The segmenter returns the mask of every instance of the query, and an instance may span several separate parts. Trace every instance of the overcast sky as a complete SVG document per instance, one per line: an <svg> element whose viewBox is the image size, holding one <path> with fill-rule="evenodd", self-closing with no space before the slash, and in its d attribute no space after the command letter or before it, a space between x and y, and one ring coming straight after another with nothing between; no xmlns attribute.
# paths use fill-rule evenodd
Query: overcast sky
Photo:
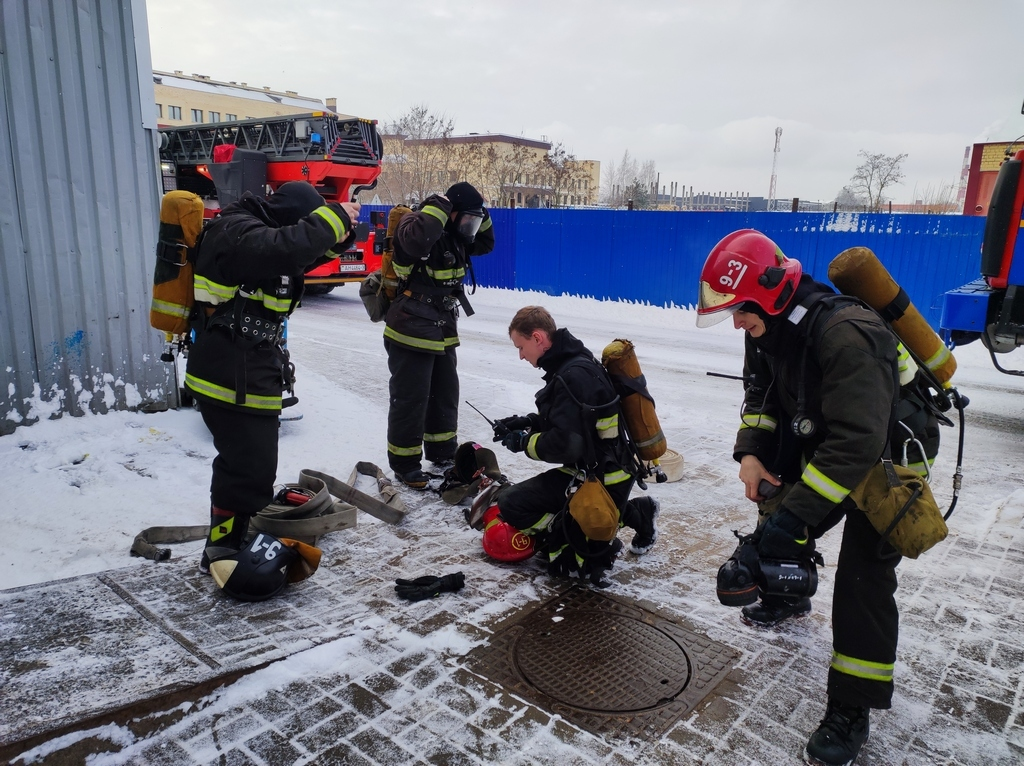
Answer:
<svg viewBox="0 0 1024 766"><path fill-rule="evenodd" d="M965 148L978 141L1013 140L1024 133L1024 60L1021 56L1024 0L859 0L855 2L796 0L540 0L355 2L346 0L147 0L154 69L201 74L320 98L337 97L339 111L388 123L416 104L455 119L456 133L493 132L561 142L579 158L618 163L627 149L638 161L654 160L664 187L673 181L697 191L769 194L776 126L783 129L777 172L777 197L829 200L847 183L859 163L858 151L907 155L904 183L891 193L897 203L925 197L945 184L958 184Z"/></svg>

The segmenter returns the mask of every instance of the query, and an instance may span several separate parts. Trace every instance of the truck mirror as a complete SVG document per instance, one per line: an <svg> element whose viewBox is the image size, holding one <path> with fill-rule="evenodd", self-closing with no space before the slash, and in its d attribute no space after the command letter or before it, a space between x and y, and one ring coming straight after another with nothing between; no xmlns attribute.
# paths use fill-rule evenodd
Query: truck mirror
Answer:
<svg viewBox="0 0 1024 766"><path fill-rule="evenodd" d="M386 226L386 217L384 211L372 211L370 214L370 223L376 228L382 228Z"/></svg>

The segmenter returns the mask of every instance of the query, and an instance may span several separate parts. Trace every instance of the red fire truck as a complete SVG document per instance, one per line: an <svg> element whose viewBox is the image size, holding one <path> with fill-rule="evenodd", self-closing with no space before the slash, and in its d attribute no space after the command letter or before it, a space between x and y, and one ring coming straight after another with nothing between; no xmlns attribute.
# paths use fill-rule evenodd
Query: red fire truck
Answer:
<svg viewBox="0 0 1024 766"><path fill-rule="evenodd" d="M261 197L287 181L302 180L312 183L327 201L351 201L360 190L374 188L381 169L382 143L376 129L376 121L324 112L164 128L160 130L164 190L181 189L191 191L203 198L208 218L213 217L222 207L235 201L247 190ZM346 253L306 274L306 294L325 294L341 283L358 282L380 266L379 245L375 254L375 232L364 222L357 224L357 241Z"/></svg>

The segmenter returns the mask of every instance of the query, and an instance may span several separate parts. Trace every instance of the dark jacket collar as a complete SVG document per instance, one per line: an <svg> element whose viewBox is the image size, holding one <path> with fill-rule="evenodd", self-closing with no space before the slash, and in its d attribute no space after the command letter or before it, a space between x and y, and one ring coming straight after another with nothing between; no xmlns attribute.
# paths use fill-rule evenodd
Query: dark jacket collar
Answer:
<svg viewBox="0 0 1024 766"><path fill-rule="evenodd" d="M538 359L538 366L545 371L543 379L549 381L571 360L582 355L592 358L591 354L581 341L576 338L565 328L558 328L552 337L552 346Z"/></svg>

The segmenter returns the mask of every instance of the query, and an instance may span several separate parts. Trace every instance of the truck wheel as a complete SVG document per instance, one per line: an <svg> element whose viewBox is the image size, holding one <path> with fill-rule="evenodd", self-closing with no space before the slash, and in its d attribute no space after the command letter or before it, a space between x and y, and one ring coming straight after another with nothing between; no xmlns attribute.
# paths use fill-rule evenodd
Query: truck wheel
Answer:
<svg viewBox="0 0 1024 766"><path fill-rule="evenodd" d="M307 284L305 287L305 294L313 296L325 295L329 293L334 289L335 285Z"/></svg>

